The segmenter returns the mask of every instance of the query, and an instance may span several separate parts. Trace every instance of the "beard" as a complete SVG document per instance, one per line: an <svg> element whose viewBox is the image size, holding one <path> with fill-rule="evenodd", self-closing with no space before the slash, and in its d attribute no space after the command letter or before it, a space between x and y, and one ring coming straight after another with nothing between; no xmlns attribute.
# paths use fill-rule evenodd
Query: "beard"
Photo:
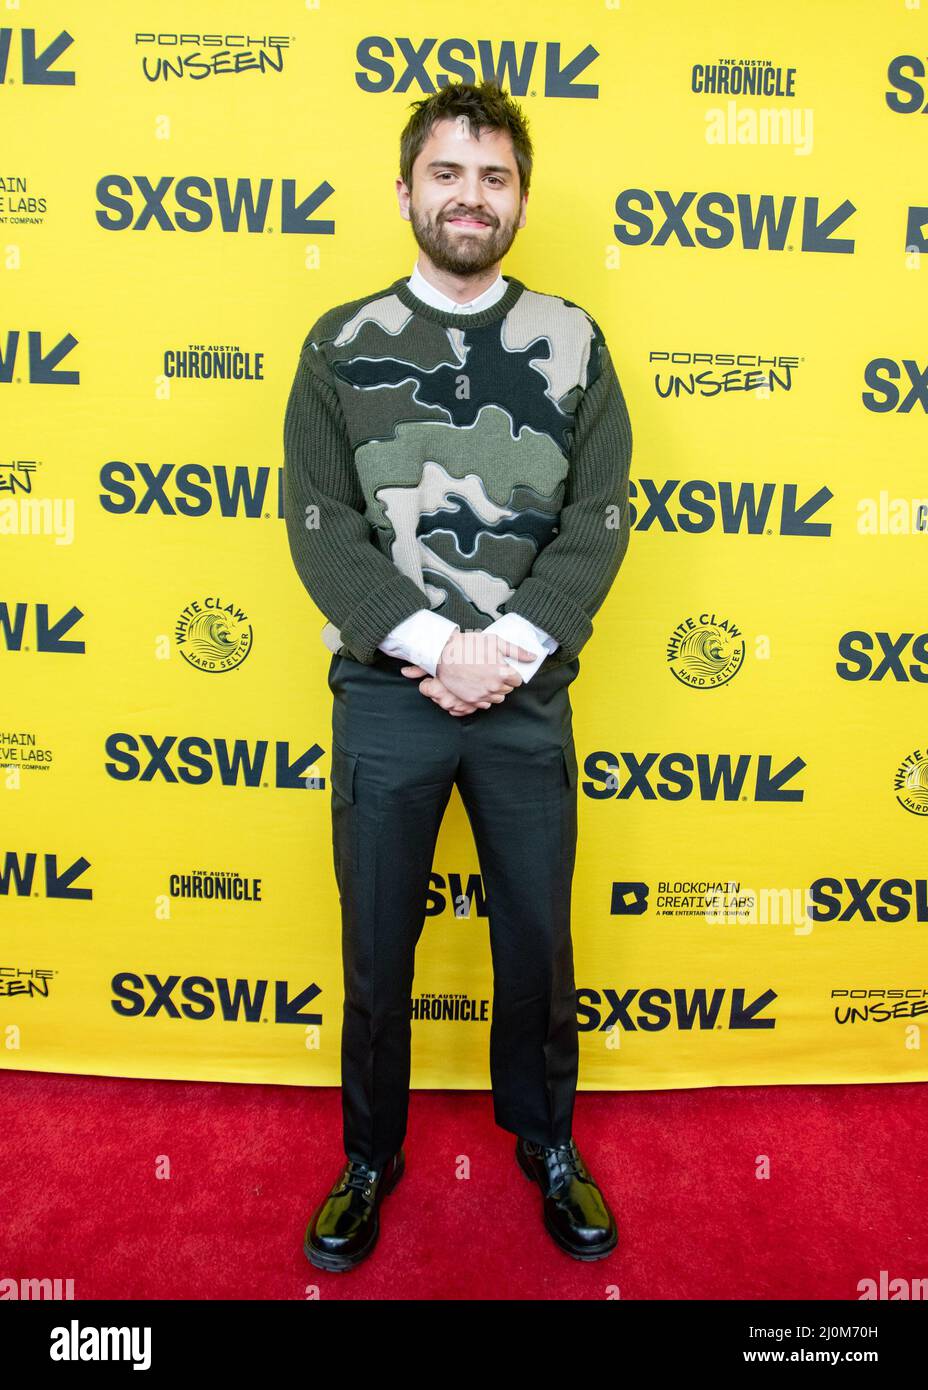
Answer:
<svg viewBox="0 0 928 1390"><path fill-rule="evenodd" d="M510 222L503 223L493 220L492 214L476 214L488 224L488 230L455 228L448 225L456 212L441 213L437 222L418 214L410 203L410 222L417 243L437 268L447 273L465 276L483 272L501 260L513 243L517 232L517 216Z"/></svg>

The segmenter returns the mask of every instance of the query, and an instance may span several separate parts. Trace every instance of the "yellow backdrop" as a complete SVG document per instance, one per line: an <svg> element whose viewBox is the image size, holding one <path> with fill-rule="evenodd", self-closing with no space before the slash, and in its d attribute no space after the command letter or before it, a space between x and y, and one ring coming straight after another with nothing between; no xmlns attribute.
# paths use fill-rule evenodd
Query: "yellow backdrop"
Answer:
<svg viewBox="0 0 928 1390"><path fill-rule="evenodd" d="M282 416L304 334L323 310L410 273L417 249L397 209L398 140L411 103L443 79L496 74L527 111L537 152L527 220L502 270L581 304L603 325L632 412L634 521L629 553L572 686L580 780L580 837L573 909L584 1088L630 1089L721 1084L924 1079L928 680L925 269L926 14L917 3L592 3L588 4L159 4L135 32L129 6L7 3L0 14L2 346L3 820L0 1056L6 1067L135 1076L335 1084L339 1081L342 960L329 811L331 704L322 623L293 570L281 512ZM492 973L475 850L456 792L440 835L416 978L413 1085L486 1086Z"/></svg>

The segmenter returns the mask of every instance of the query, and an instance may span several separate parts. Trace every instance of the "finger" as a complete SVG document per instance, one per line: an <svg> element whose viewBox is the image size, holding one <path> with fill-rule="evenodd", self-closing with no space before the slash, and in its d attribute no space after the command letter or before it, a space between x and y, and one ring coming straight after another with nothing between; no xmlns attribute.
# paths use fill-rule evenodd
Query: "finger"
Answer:
<svg viewBox="0 0 928 1390"><path fill-rule="evenodd" d="M416 677L425 676L429 674L424 668L416 665L406 665L401 668L401 673L411 678Z"/></svg>
<svg viewBox="0 0 928 1390"><path fill-rule="evenodd" d="M505 654L515 656L517 660L528 661L532 661L537 657L537 653L529 650L511 641L501 641L499 644L500 649L505 649Z"/></svg>

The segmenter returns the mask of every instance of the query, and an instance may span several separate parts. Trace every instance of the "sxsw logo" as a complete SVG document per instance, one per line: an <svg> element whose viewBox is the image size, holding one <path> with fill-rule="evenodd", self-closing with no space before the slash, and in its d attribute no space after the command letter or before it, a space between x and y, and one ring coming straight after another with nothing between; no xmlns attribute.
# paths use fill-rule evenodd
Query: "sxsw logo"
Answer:
<svg viewBox="0 0 928 1390"><path fill-rule="evenodd" d="M90 861L82 855L59 868L58 854L45 852L42 856L42 873L38 877L36 873L39 857L36 851L23 852L22 856L17 852L7 850L0 868L0 896L29 898L43 896L47 899L91 900L94 892L88 885L80 886L75 882L90 866Z"/></svg>
<svg viewBox="0 0 928 1390"><path fill-rule="evenodd" d="M864 881L851 877L820 877L810 884L811 909L808 916L815 922L879 921L893 923L911 919L917 922L928 922L928 879L917 879L872 877Z"/></svg>
<svg viewBox="0 0 928 1390"><path fill-rule="evenodd" d="M632 988L621 993L614 989L578 989L578 1029L582 1032L607 1031L615 1028L627 1032L655 1032L665 1030L673 1025L681 1032L696 1031L770 1029L775 1028L776 1018L764 1013L778 995L770 988L752 997L744 988L716 988L709 993L705 988L687 989L656 986L644 989Z"/></svg>
<svg viewBox="0 0 928 1390"><path fill-rule="evenodd" d="M112 760L103 764L107 775L117 781L146 783L158 780L168 784L202 786L215 782L222 786L257 788L271 786L279 789L324 790L325 778L312 774L311 768L325 752L317 742L293 758L288 742L279 740L271 746L270 740L248 740L169 735L160 737L145 733L137 736L128 732L114 732L107 736L105 750Z"/></svg>
<svg viewBox="0 0 928 1390"><path fill-rule="evenodd" d="M836 663L837 675L847 681L878 681L890 678L898 682L928 683L928 633L902 633L895 637L887 632L872 633L862 630L851 630L841 635L838 644L838 652L845 660ZM911 661L905 662L903 658L911 644Z"/></svg>
<svg viewBox="0 0 928 1390"><path fill-rule="evenodd" d="M331 184L324 180L303 198L297 196L297 185L294 179L239 178L163 175L154 186L147 176L111 173L100 178L95 189L99 206L95 220L104 231L147 230L151 225L163 232L201 233L215 226L224 233L236 234L242 231L259 234L275 231L303 236L335 234L335 220L315 218L314 214L335 192Z"/></svg>
<svg viewBox="0 0 928 1390"><path fill-rule="evenodd" d="M263 518L273 508L278 518L283 516L283 468L276 468L276 486L271 485L272 468L263 465L251 470L245 465L203 465L195 464L151 466L142 460L132 463L112 459L100 469L100 482L104 489L99 498L102 508L113 515L150 514L195 518L213 514L226 518Z"/></svg>
<svg viewBox="0 0 928 1390"><path fill-rule="evenodd" d="M668 190L629 188L616 195L614 212L621 220L613 225L614 236L621 245L664 247L672 243L688 249L716 250L735 245L741 249L853 255L857 246L853 237L838 235L858 209L848 198L830 208L821 209L816 196L734 194L713 189L700 195L691 190L676 196ZM918 205L907 208L903 250L928 251L928 207Z"/></svg>
<svg viewBox="0 0 928 1390"><path fill-rule="evenodd" d="M481 874L471 873L466 878L459 873L450 872L445 876L432 872L429 879L429 885L426 896L425 917L433 917L442 914L450 907L456 918L488 917L487 895Z"/></svg>
<svg viewBox="0 0 928 1390"><path fill-rule="evenodd" d="M928 95L926 95L926 65L922 58L909 54L894 56L887 65L887 78L895 90L886 90L885 97L887 106L894 112L900 114L928 114Z"/></svg>
<svg viewBox="0 0 928 1390"><path fill-rule="evenodd" d="M615 199L615 212L623 220L613 225L616 240L625 245L663 247L673 242L684 248L721 249L736 244L747 250L765 249L775 251L798 249L803 252L853 254L855 247L854 239L837 235L857 210L847 198L830 210L820 210L818 197L807 197L740 194L733 195L717 190L698 195L693 190L676 196L666 190L655 190L654 195L643 188L624 189ZM685 219L689 214L695 225L692 232Z"/></svg>
<svg viewBox="0 0 928 1390"><path fill-rule="evenodd" d="M163 980L156 974L142 975L127 971L115 975L111 983L114 997L110 1002L114 1012L124 1018L165 1016L169 1018L202 1021L216 1017L223 1021L255 1023L269 1021L264 1008L270 1002L273 1022L321 1026L323 1014L303 1012L307 1005L322 993L315 982L292 994L287 981L274 980L272 1000L269 996L272 982L262 979L254 980L172 975Z"/></svg>
<svg viewBox="0 0 928 1390"><path fill-rule="evenodd" d="M864 378L871 391L861 393L861 398L866 408L875 413L909 413L916 405L920 406L923 413L928 413L928 366L922 368L913 359L902 359L901 367L893 358L877 358L870 361L865 368Z"/></svg>
<svg viewBox="0 0 928 1390"><path fill-rule="evenodd" d="M50 616L49 604L0 601L0 636L7 651L14 652L28 651L59 654L85 654L85 640L70 635L85 616L82 610L72 605L67 611ZM27 618L29 625L27 637Z"/></svg>
<svg viewBox="0 0 928 1390"><path fill-rule="evenodd" d="M6 27L0 27L0 83L18 83L28 86L75 86L75 71L65 69L53 70L52 66L62 54L75 41L67 31L62 31L41 48L34 28L23 28L17 31ZM14 50L19 58L18 68L14 70L13 56Z"/></svg>
<svg viewBox="0 0 928 1390"><path fill-rule="evenodd" d="M547 97L595 99L599 96L599 85L581 80L600 53L589 43L575 53L563 53L559 42L550 42L478 39L475 43L459 38L414 40L403 36L392 39L380 35L361 38L355 53L360 70L354 75L359 88L366 93L406 92L413 88L428 95L456 80L474 84L484 79L494 80L516 97L541 95ZM426 62L437 68L435 82L427 71Z"/></svg>
<svg viewBox="0 0 928 1390"><path fill-rule="evenodd" d="M642 478L629 483L631 525L642 531L657 529L670 533L700 534L719 529L724 534L772 534L805 537L831 536L831 523L818 516L834 495L825 484L801 498L796 484L693 480L657 480Z"/></svg>
<svg viewBox="0 0 928 1390"><path fill-rule="evenodd" d="M617 754L600 750L589 753L582 767L590 780L581 782L584 793L592 799L626 801L638 796L647 801L680 801L694 798L705 801L801 802L805 796L802 788L788 785L807 764L797 755L785 764L775 767L772 756L744 754L737 755L673 752L662 755L654 751L641 756L628 752Z"/></svg>
<svg viewBox="0 0 928 1390"><path fill-rule="evenodd" d="M78 340L70 331L46 348L43 344L42 330L28 330L25 335L28 347L24 353L20 345L21 332L7 329L5 345L0 350L0 384L9 384L15 380L21 382L23 372L29 384L58 385L77 385L81 382L79 372L72 368L63 368L59 365L76 347ZM20 363L20 376L14 377L16 362Z"/></svg>

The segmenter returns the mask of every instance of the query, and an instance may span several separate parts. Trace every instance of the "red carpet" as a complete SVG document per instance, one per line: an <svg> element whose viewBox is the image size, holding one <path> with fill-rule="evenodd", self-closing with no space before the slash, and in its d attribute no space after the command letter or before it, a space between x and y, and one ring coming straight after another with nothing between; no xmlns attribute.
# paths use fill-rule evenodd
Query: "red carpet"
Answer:
<svg viewBox="0 0 928 1390"><path fill-rule="evenodd" d="M581 1150L617 1216L621 1245L610 1258L586 1265L561 1252L541 1226L539 1190L516 1167L513 1138L494 1124L488 1092L412 1092L405 1177L383 1204L380 1244L356 1271L338 1275L313 1269L301 1252L302 1236L311 1207L329 1190L343 1160L338 1089L145 1081L5 1071L0 1079L0 1123L5 1142L0 1175L0 1278L73 1278L76 1299L303 1299L314 1294L327 1299L602 1299L620 1293L621 1299L857 1299L860 1279L928 1277L928 1214L923 1137L928 1126L928 1090L924 1084L720 1088L669 1092L579 1093L573 1130ZM757 1179L759 1157L769 1156L770 1179ZM167 1159L170 1177L156 1176ZM470 1177L456 1176L468 1160Z"/></svg>

